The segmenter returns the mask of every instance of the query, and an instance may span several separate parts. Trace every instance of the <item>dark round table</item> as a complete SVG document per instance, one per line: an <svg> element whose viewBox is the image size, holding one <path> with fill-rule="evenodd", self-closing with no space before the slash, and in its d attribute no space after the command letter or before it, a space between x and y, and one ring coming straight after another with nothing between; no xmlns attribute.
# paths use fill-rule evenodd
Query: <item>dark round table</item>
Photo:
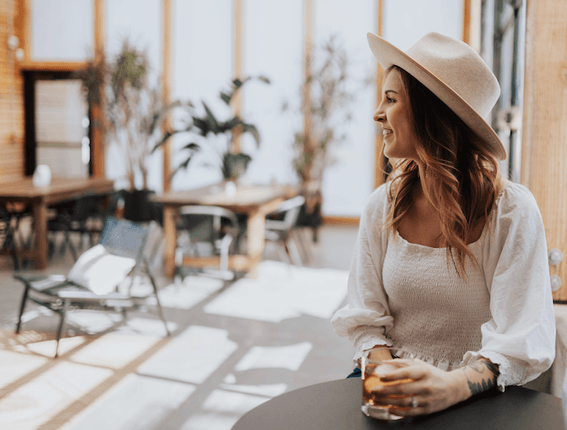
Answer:
<svg viewBox="0 0 567 430"><path fill-rule="evenodd" d="M508 430L565 430L561 402L560 398L547 394L520 387L508 387L504 393L494 389L476 396L447 410L426 416L422 416L396 422L385 422L366 417L360 410L362 389L360 378L352 378L318 384L295 390L276 397L248 412L233 426L232 430L344 430L404 428L438 430Z"/></svg>

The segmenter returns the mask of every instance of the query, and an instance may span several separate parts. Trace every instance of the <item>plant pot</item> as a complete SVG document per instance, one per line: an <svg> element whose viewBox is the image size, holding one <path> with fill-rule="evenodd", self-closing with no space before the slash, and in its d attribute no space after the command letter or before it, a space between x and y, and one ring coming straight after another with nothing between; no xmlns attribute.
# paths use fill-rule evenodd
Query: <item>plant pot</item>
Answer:
<svg viewBox="0 0 567 430"><path fill-rule="evenodd" d="M129 191L123 190L124 208L124 218L136 222L149 222L154 220L162 224L163 222L163 216L162 209L160 204L151 200L150 197L154 192L150 190L135 190Z"/></svg>
<svg viewBox="0 0 567 430"><path fill-rule="evenodd" d="M300 210L297 221L297 225L301 227L310 227L313 232L313 242L318 242L318 229L322 223L322 215L321 211L322 201L322 196L320 192L308 192L304 189L302 193L305 198L305 203Z"/></svg>

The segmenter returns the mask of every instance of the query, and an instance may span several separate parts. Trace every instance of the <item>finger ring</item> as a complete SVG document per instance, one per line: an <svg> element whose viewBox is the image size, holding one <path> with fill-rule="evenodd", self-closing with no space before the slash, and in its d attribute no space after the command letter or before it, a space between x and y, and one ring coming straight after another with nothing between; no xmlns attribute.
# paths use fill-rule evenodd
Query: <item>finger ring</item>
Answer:
<svg viewBox="0 0 567 430"><path fill-rule="evenodd" d="M418 407L418 403L417 399L413 396L412 397L412 401L411 406L412 408L416 408Z"/></svg>

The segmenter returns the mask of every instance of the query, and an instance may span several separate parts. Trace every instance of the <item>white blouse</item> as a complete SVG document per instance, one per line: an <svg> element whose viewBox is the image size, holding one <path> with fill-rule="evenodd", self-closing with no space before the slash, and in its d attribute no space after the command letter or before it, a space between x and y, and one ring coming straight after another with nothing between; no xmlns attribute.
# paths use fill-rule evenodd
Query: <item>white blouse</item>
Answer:
<svg viewBox="0 0 567 430"><path fill-rule="evenodd" d="M457 368L483 357L499 365L498 387L503 390L506 385L521 385L534 379L551 366L555 353L555 324L547 258L547 248L543 223L536 201L527 188L510 182L498 197L488 224L477 241L469 245L481 268L466 258L466 280L460 277L444 248L433 248L408 242L397 233L381 229L388 210L387 184L380 186L369 198L362 216L348 283L348 304L336 312L332 319L333 328L340 336L347 336L354 342L356 363L365 350L377 345L396 345L404 348L419 358L445 370Z"/></svg>

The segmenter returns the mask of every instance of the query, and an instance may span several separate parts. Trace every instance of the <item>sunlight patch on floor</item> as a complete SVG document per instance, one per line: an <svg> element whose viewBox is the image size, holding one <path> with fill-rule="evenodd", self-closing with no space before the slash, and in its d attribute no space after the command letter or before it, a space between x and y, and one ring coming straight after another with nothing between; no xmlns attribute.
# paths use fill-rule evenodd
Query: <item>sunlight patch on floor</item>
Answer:
<svg viewBox="0 0 567 430"><path fill-rule="evenodd" d="M224 283L219 280L201 277L191 276L187 276L182 282L170 284L160 290L158 294L161 305L165 308L182 309L188 310L205 299L218 290L223 287Z"/></svg>
<svg viewBox="0 0 567 430"><path fill-rule="evenodd" d="M295 345L269 347L257 346L251 348L237 364L234 370L241 371L252 369L273 368L279 368L288 369L292 371L297 371L311 350L313 345L309 342L303 342Z"/></svg>
<svg viewBox="0 0 567 430"><path fill-rule="evenodd" d="M221 388L233 391L270 397L274 397L284 393L287 388L287 384L283 383L250 385L238 384L238 378L230 372L224 379L222 384L219 384Z"/></svg>
<svg viewBox="0 0 567 430"><path fill-rule="evenodd" d="M229 331L201 326L190 326L138 369L139 374L166 378L186 382L198 384L203 383L239 346L228 338Z"/></svg>
<svg viewBox="0 0 567 430"><path fill-rule="evenodd" d="M47 340L35 342L30 342L21 348L46 357L53 358L55 355L57 344L55 339L51 340ZM59 341L58 353L60 357L78 347L86 342L86 337L82 336L73 336L75 337L63 338ZM14 350L18 350L15 347Z"/></svg>
<svg viewBox="0 0 567 430"><path fill-rule="evenodd" d="M161 428L160 423L168 418L171 413L181 406L195 390L195 386L187 384L137 375L128 375L94 404L77 417L64 428L68 430L122 430L127 429L146 430Z"/></svg>
<svg viewBox="0 0 567 430"><path fill-rule="evenodd" d="M258 278L242 278L204 307L206 313L272 322L276 323L288 319L308 315L325 319L329 319L341 303L346 295L348 272L334 269L315 269L291 266L283 263L269 261L265 261L260 264Z"/></svg>
<svg viewBox="0 0 567 430"><path fill-rule="evenodd" d="M241 416L250 410L269 400L267 397L251 396L253 395L225 391L216 389L206 398L201 409L206 412L194 414L184 423L180 430L227 430L231 428Z"/></svg>
<svg viewBox="0 0 567 430"><path fill-rule="evenodd" d="M90 365L119 369L125 367L131 362L138 358L159 341L162 338L156 337L112 333L104 335L77 351L71 358L73 362Z"/></svg>
<svg viewBox="0 0 567 430"><path fill-rule="evenodd" d="M0 422L3 428L16 428L35 429L48 421L73 403L81 398L113 374L112 370L96 368L73 363L61 362L38 377L9 394L0 401Z"/></svg>
<svg viewBox="0 0 567 430"><path fill-rule="evenodd" d="M5 387L30 373L50 361L47 358L43 357L4 350L0 350L0 389Z"/></svg>
<svg viewBox="0 0 567 430"><path fill-rule="evenodd" d="M230 430L240 417L236 415L224 415L216 413L206 413L200 412L192 415L183 425L179 430Z"/></svg>

